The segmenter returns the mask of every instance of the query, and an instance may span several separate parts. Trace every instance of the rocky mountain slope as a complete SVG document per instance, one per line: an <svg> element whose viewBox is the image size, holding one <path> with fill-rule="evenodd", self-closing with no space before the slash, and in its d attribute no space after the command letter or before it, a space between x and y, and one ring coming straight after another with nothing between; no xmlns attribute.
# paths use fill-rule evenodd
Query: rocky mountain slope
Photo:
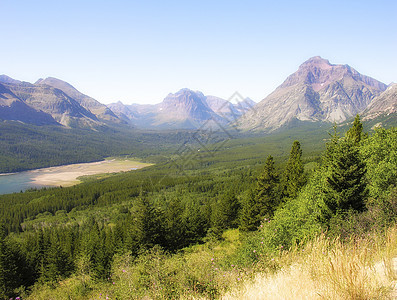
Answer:
<svg viewBox="0 0 397 300"><path fill-rule="evenodd" d="M39 125L53 125L57 124L54 118L50 115L42 111L38 111L31 107L21 100L3 84L0 83L0 120L7 120L20 121L24 123Z"/></svg>
<svg viewBox="0 0 397 300"><path fill-rule="evenodd" d="M0 79L2 87L0 91L0 99L3 99L0 109L0 115L2 120L14 120L34 124L43 125L58 124L70 127L94 127L101 126L103 123L97 116L88 109L84 107L75 99L59 89L47 84L33 84L26 82L22 82L3 75ZM77 89L74 93L78 94ZM115 115L114 118L118 119Z"/></svg>
<svg viewBox="0 0 397 300"><path fill-rule="evenodd" d="M382 116L388 116L392 114L397 114L397 84L395 83L389 86L383 93L373 99L367 108L363 113L363 120L368 120L376 118Z"/></svg>
<svg viewBox="0 0 397 300"><path fill-rule="evenodd" d="M226 125L231 122L233 122L247 110L247 107L256 105L254 101L248 98L241 102L235 103L213 96L205 96L201 91L194 91L186 88L174 93L169 93L161 103L154 105L138 105L140 104L125 105L119 102L108 105L116 114L120 118L140 128L174 129L178 128L185 129L193 129L201 127L206 123L211 122L221 125Z"/></svg>
<svg viewBox="0 0 397 300"><path fill-rule="evenodd" d="M248 98L244 99L237 92L227 100L215 96L205 95L201 92L184 89L166 96L162 102L156 105L124 104L120 102L114 103L107 106L88 96L83 94L67 82L51 77L40 79L34 84L13 79L5 75L0 75L0 120L14 120L37 125L59 124L69 127L83 127L94 128L105 125L126 125L144 129L197 129L211 122L220 126L236 125L243 130L270 132L286 126L298 126L300 121L319 122L344 122L358 113L363 115L364 120L372 120L380 116L391 115L394 121L397 108L396 102L397 84L388 86L370 77L361 74L348 65L335 65L317 55L301 64L296 72L287 77L285 81L263 100L257 104Z"/></svg>
<svg viewBox="0 0 397 300"><path fill-rule="evenodd" d="M121 121L107 106L88 96L83 94L73 87L73 86L66 82L53 77L49 77L45 79L39 79L34 85L46 85L63 91L66 95L75 100L83 107L90 112L95 115L98 120L103 121L108 121L118 123Z"/></svg>
<svg viewBox="0 0 397 300"><path fill-rule="evenodd" d="M317 56L310 59L303 63L296 72L291 75L273 92L259 103L254 108L239 119L238 126L243 130L272 131L294 120L306 121L342 122L358 113L364 111L374 98L382 93L388 86L372 78L362 75L354 69L347 65L332 65L329 61Z"/></svg>

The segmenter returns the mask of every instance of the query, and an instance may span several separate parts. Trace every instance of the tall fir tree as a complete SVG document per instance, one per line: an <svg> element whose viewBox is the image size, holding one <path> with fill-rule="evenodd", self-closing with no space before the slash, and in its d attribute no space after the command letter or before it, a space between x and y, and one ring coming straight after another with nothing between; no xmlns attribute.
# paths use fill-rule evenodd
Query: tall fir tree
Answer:
<svg viewBox="0 0 397 300"><path fill-rule="evenodd" d="M288 199L296 198L300 190L306 182L306 178L304 173L304 169L302 159L302 152L299 141L294 141L291 150L290 154L289 159L286 165L282 180L282 193L284 201Z"/></svg>
<svg viewBox="0 0 397 300"><path fill-rule="evenodd" d="M362 124L357 114L352 126L346 133L344 138L340 138L334 126L334 133L331 137L331 141L327 144L327 148L324 155L323 160L325 166L327 183L325 192L326 194L325 203L331 214L336 214L351 209L362 212L365 208L365 200L368 194L366 179L366 166L360 155L359 148L359 143L364 135Z"/></svg>
<svg viewBox="0 0 397 300"><path fill-rule="evenodd" d="M167 208L164 213L165 237L165 242L167 249L174 251L178 249L179 247L184 246L186 235L186 229L183 217L184 208L179 198L178 197L174 197L169 200L167 204Z"/></svg>
<svg viewBox="0 0 397 300"><path fill-rule="evenodd" d="M360 157L358 148L354 144L353 142L345 139L341 139L336 150L332 155L333 159L329 163L328 168L326 198L325 203L333 214L351 209L359 211L363 211L365 207L365 201L367 194L366 177L366 167Z"/></svg>
<svg viewBox="0 0 397 300"><path fill-rule="evenodd" d="M32 284L31 278L32 274L27 265L25 258L22 254L20 250L19 244L15 243L10 243L5 236L4 231L0 227L0 299L7 299L16 295L14 290L24 285L25 286Z"/></svg>
<svg viewBox="0 0 397 300"><path fill-rule="evenodd" d="M279 177L275 170L273 156L269 155L266 161L264 169L262 173L258 176L255 192L255 203L258 207L258 212L261 217L272 217L276 209L280 202L280 198L278 194L278 189Z"/></svg>
<svg viewBox="0 0 397 300"><path fill-rule="evenodd" d="M351 141L355 146L358 146L364 134L363 133L363 126L360 120L360 118L358 114L357 114L353 123L352 127L347 131L345 136L347 140Z"/></svg>
<svg viewBox="0 0 397 300"><path fill-rule="evenodd" d="M221 195L215 206L212 211L212 217L211 215L212 223L212 228L217 235L220 235L225 229L230 228L235 228L238 224L238 215L240 208L240 204L231 186L223 195Z"/></svg>
<svg viewBox="0 0 397 300"><path fill-rule="evenodd" d="M163 246L165 243L164 239L165 235L164 222L164 218L163 213L160 208L154 206L149 200L149 199L141 194L136 200L134 204L133 220L132 229L136 237L137 242L140 247L145 248L152 247L157 244Z"/></svg>
<svg viewBox="0 0 397 300"><path fill-rule="evenodd" d="M258 212L255 197L255 190L252 188L248 190L242 198L240 215L239 219L240 223L239 228L244 231L252 231L257 229L260 223L259 213Z"/></svg>

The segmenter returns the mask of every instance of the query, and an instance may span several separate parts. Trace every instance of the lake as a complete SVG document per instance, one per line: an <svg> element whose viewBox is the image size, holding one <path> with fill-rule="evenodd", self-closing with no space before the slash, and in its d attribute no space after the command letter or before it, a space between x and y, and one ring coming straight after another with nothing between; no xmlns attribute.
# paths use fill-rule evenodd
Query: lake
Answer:
<svg viewBox="0 0 397 300"><path fill-rule="evenodd" d="M107 160L97 162L66 165L27 171L9 174L4 174L0 175L0 194L4 194L24 191L31 188L53 187L60 186L66 187L81 183L77 178L81 176L108 173L114 173L139 169L151 165L147 163L142 163L137 161L126 159L105 159Z"/></svg>
<svg viewBox="0 0 397 300"><path fill-rule="evenodd" d="M7 175L0 175L0 194L5 194L23 191L30 188L41 187L43 187L37 184L33 181L33 177L34 175L28 171Z"/></svg>

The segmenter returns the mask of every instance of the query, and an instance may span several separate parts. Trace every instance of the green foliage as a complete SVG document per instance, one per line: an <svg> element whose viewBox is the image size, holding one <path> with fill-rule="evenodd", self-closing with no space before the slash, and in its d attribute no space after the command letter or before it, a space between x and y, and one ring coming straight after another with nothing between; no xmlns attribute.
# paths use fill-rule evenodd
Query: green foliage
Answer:
<svg viewBox="0 0 397 300"><path fill-rule="evenodd" d="M217 202L215 202L212 211L211 221L213 230L219 237L225 229L232 228L236 228L238 225L238 217L240 209L240 204L238 200L232 187L229 187L225 193L220 196Z"/></svg>
<svg viewBox="0 0 397 300"><path fill-rule="evenodd" d="M240 214L240 218L239 222L240 224L239 228L243 231L252 231L257 229L260 223L261 219L257 210L258 206L256 204L254 189L251 188L245 192L242 196L241 205L242 206Z"/></svg>
<svg viewBox="0 0 397 300"><path fill-rule="evenodd" d="M0 298L5 299L12 297L17 296L16 290L21 286L25 285L27 286L31 284L32 280L27 263L23 255L20 250L19 245L11 242L3 236L0 239Z"/></svg>
<svg viewBox="0 0 397 300"><path fill-rule="evenodd" d="M346 133L346 139L351 142L356 146L358 146L363 136L363 124L361 123L359 115L356 115L355 119L352 126Z"/></svg>
<svg viewBox="0 0 397 300"><path fill-rule="evenodd" d="M350 141L346 139L340 139L337 149L333 149L333 159L328 166L329 173L327 176L327 185L326 190L327 196L325 203L332 213L334 214L341 211L346 211L350 209L361 211L365 209L365 202L367 195L366 170L364 162L361 159L358 148Z"/></svg>
<svg viewBox="0 0 397 300"><path fill-rule="evenodd" d="M282 191L284 199L291 199L296 198L299 192L302 187L306 182L306 177L304 173L304 169L302 159L302 152L299 141L294 141L291 150L290 154L283 176L282 181L282 185L283 189Z"/></svg>
<svg viewBox="0 0 397 300"><path fill-rule="evenodd" d="M207 145L213 152L205 154L187 164L184 157L141 170L92 181L69 188L43 190L0 196L0 214L8 237L2 241L0 255L1 274L11 274L10 278L0 277L0 284L8 279L6 296L15 297L20 286L28 288L35 282L34 291L43 298L69 297L74 299L97 298L100 293L115 298L163 298L196 297L215 298L256 267L274 270L278 268L277 259L285 250L303 243L326 228L331 233L348 235L353 232L365 232L372 228L381 229L397 219L396 182L396 129L378 129L372 136L364 137L358 121L343 139L335 132L323 156L323 165L318 165L319 158L312 153L303 158L299 142L294 141L285 170L277 169L284 157L276 157L277 165L271 155L265 160L264 153L268 154L270 149L279 149L275 138L251 137L244 140L233 140L223 149L217 149L215 145ZM242 235L237 241L230 243L224 230ZM303 162L312 166L310 176L306 181ZM282 153L293 139L284 137ZM22 269L27 278L19 278L14 268ZM371 198L366 202L365 186L367 182ZM220 247L224 253L221 259L214 254ZM278 174L284 174L280 188ZM281 191L287 201L281 202ZM240 230L227 230L239 226Z"/></svg>
<svg viewBox="0 0 397 300"><path fill-rule="evenodd" d="M273 157L269 155L265 163L265 166L263 172L259 176L257 180L257 185L255 191L256 203L259 207L258 211L261 217L272 217L279 204L280 199L279 198L278 189L279 177L275 170Z"/></svg>
<svg viewBox="0 0 397 300"><path fill-rule="evenodd" d="M360 148L360 152L366 164L369 192L372 198L381 200L385 198L393 187L397 186L397 128L392 128L387 130L383 128L377 128L374 133L363 142Z"/></svg>

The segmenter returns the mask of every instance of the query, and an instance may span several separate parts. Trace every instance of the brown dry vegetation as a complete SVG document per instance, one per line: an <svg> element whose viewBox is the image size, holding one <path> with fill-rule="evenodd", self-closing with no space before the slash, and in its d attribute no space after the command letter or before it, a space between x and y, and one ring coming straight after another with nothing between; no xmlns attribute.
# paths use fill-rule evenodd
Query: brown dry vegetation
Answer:
<svg viewBox="0 0 397 300"><path fill-rule="evenodd" d="M251 282L247 282L225 294L221 299L362 299L394 299L397 295L395 287L397 276L395 265L397 254L397 227L393 227L383 236L369 236L364 239L353 239L347 243L343 243L338 239L329 239L323 235L310 242L301 250L293 249L280 256L279 263L283 266L280 271L273 274L258 273Z"/></svg>

